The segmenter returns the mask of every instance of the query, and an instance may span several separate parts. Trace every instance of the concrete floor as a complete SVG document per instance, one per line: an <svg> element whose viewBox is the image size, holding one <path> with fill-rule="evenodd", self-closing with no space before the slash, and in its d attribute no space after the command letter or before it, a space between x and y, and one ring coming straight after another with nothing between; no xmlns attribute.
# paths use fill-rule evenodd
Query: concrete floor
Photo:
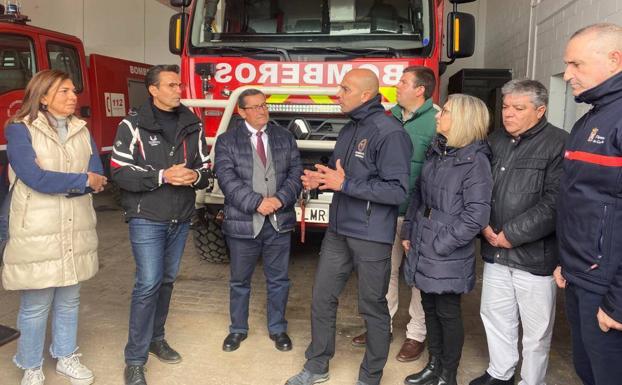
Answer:
<svg viewBox="0 0 622 385"><path fill-rule="evenodd" d="M167 331L167 339L183 356L183 362L177 365L167 365L151 358L147 365L147 378L149 385L282 385L288 377L298 372L304 363L304 351L310 339L309 304L320 239L316 237L303 248L296 250L291 260L290 275L292 283L288 308L289 332L295 347L291 352L277 352L267 334L265 311L265 286L261 266L257 269L253 282L249 337L236 352L226 353L220 349L228 330L228 265L212 265L199 260L190 241L186 250L173 297ZM100 241L100 271L95 278L82 284L79 342L82 361L94 371L97 384L123 384L123 349L126 341L130 298L133 282L134 264L121 211L116 208L110 196L102 195L95 198L99 221L98 230ZM362 322L357 313L355 276L353 276L341 297L338 318L337 352L330 369L330 385L352 385L356 380L363 349L350 346L351 337L362 331ZM479 315L479 300L481 284L481 267L476 291L464 296L463 304L466 338L459 373L459 384L464 385L487 368L487 351L484 331ZM560 295L547 380L548 385L580 385L572 367L569 332L563 310L563 299ZM394 340L381 384L401 385L404 377L421 369L427 361L427 354L414 363L401 363L394 358L401 346L408 317L407 306L401 307L394 321ZM18 384L22 374L10 361L17 347L15 342L0 348L0 385ZM14 327L19 303L18 293L0 290L0 323ZM44 367L47 385L69 384L69 382L55 373L53 361L46 352ZM408 300L407 287L402 283L401 298L405 305Z"/></svg>

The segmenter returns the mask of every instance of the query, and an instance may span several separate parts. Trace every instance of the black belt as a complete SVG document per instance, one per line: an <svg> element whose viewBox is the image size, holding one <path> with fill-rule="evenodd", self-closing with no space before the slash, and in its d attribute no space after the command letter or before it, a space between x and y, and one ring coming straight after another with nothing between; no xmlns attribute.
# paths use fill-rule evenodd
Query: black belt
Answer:
<svg viewBox="0 0 622 385"><path fill-rule="evenodd" d="M447 224L452 224L458 216L451 215L435 209L428 207L424 207L422 213L423 217Z"/></svg>

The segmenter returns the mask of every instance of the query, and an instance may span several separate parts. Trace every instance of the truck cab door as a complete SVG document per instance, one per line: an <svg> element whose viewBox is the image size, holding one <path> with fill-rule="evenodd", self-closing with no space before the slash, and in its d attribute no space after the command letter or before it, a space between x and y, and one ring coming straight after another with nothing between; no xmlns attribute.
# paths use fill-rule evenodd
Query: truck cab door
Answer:
<svg viewBox="0 0 622 385"><path fill-rule="evenodd" d="M3 131L4 123L18 111L21 106L25 88L28 82L37 70L36 50L35 41L31 35L21 33L14 25L4 26L2 33L0 31L0 131ZM3 132L0 132L0 165L5 165L7 162L5 148L6 150L6 141Z"/></svg>

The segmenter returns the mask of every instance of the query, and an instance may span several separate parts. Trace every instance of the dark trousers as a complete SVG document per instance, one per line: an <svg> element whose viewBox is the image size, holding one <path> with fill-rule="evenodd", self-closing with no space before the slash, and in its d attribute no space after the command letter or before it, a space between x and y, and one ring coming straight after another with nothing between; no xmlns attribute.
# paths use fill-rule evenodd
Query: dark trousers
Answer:
<svg viewBox="0 0 622 385"><path fill-rule="evenodd" d="M252 276L259 257L263 257L263 267L267 288L267 326L270 334L276 334L288 331L285 315L290 284L288 276L288 270L291 242L291 233L279 233L275 231L270 221L266 220L258 236L254 239L226 238L231 257L230 270L230 316L231 320L230 333L248 333L248 322L249 304Z"/></svg>
<svg viewBox="0 0 622 385"><path fill-rule="evenodd" d="M618 385L622 383L622 331L611 329L605 333L598 327L597 315L598 309L603 300L603 295L591 292L569 283L565 291L567 317L571 327L573 359L576 372L585 385Z"/></svg>
<svg viewBox="0 0 622 385"><path fill-rule="evenodd" d="M326 373L329 368L329 360L334 356L335 348L336 317L338 302L338 298L353 270L358 272L358 301L359 313L364 320L367 331L366 352L359 371L359 380L369 385L379 385L387 358L390 340L390 318L386 298L390 274L392 245L362 240L338 235L331 231L327 231L322 244L313 290L311 314L312 340L305 353L307 360L305 367L309 371L317 374Z"/></svg>
<svg viewBox="0 0 622 385"><path fill-rule="evenodd" d="M452 293L446 294L433 294L422 292L422 305L424 310L428 344L428 350L431 356L439 357L443 368L454 370L458 368L464 342L464 332L461 314L461 295Z"/></svg>
<svg viewBox="0 0 622 385"><path fill-rule="evenodd" d="M128 343L125 348L125 360L128 365L144 365L147 360L150 342L164 339L165 332L164 328L168 313L174 282L178 272L189 229L189 222L179 223L162 223L139 218L132 218L129 222L129 236L136 265L135 283L132 295L130 315Z"/></svg>

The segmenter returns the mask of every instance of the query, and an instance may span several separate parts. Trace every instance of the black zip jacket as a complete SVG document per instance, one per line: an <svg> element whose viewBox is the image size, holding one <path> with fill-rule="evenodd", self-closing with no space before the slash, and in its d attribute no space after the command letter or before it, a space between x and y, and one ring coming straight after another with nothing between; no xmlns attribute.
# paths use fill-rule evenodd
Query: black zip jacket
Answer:
<svg viewBox="0 0 622 385"><path fill-rule="evenodd" d="M492 172L494 184L490 225L495 232L503 231L513 248L509 249L493 247L482 237L482 256L486 262L497 263L538 275L551 275L558 263L558 251L555 233L555 213L565 141L568 136L566 132L547 122L546 118L542 118L538 123L517 138L512 137L502 128L496 130L489 136L489 143L492 150Z"/></svg>
<svg viewBox="0 0 622 385"><path fill-rule="evenodd" d="M340 132L329 165L333 168L339 158L347 176L340 192L335 192L330 209L329 229L338 234L355 238L390 244L394 243L395 231L399 205L406 200L409 183L410 165L412 154L412 144L408 134L397 120L386 114L378 96L352 111L348 114L351 120Z"/></svg>
<svg viewBox="0 0 622 385"><path fill-rule="evenodd" d="M563 275L569 282L592 292L604 295L601 307L610 317L622 323L622 237L619 233L622 228L622 73L618 73L599 85L580 94L576 100L594 106L573 127L566 148L558 204L557 232Z"/></svg>
<svg viewBox="0 0 622 385"><path fill-rule="evenodd" d="M175 109L178 115L177 130L175 136L175 143L170 143L165 140L162 128L154 116L152 99L151 98L136 111L123 120L118 127L111 157L112 180L120 186L122 194L122 205L124 209L126 220L133 218L141 218L161 222L181 222L189 220L193 214L195 206L195 190L208 187L211 180L210 161L208 157L208 150L201 122L187 107L181 105ZM163 171L176 164L184 163L187 168L194 169L198 176L193 186L174 186L163 181Z"/></svg>

